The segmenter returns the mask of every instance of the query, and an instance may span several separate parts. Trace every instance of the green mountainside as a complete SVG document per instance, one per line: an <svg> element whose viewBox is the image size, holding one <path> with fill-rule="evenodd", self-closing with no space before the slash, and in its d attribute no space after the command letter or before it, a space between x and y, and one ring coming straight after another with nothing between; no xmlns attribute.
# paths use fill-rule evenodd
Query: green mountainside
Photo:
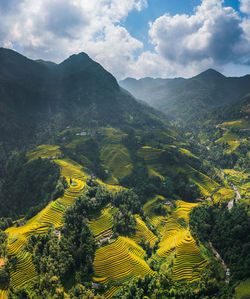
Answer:
<svg viewBox="0 0 250 299"><path fill-rule="evenodd" d="M240 78L234 77L226 77L214 70L210 69L190 79L177 78L173 79L163 79L143 78L138 80L129 78L119 82L121 86L129 91L137 98L143 100L153 107L165 113L174 119L178 119L183 122L188 123L194 116L198 118L201 113L214 107L221 106L235 102L250 92L250 74Z"/></svg>
<svg viewBox="0 0 250 299"><path fill-rule="evenodd" d="M127 125L140 127L146 125L148 118L152 121L151 125L160 123L152 109L146 107L140 104L120 88L115 78L98 64L92 60L84 53L73 55L59 65L30 60L14 51L0 48L0 116L1 120L0 127L0 142L14 147L32 143L37 144L54 137L55 133L70 125L101 126L111 125L117 127Z"/></svg>
<svg viewBox="0 0 250 299"><path fill-rule="evenodd" d="M13 51L0 48L0 128L0 299L15 298L216 298L247 298L249 291L246 286L250 278L249 201L249 170L248 131L249 97L226 108L200 114L200 118L188 127L169 123L166 117L156 110L136 101L131 95L120 87L113 76L83 53L72 56L60 64L30 60Z"/></svg>

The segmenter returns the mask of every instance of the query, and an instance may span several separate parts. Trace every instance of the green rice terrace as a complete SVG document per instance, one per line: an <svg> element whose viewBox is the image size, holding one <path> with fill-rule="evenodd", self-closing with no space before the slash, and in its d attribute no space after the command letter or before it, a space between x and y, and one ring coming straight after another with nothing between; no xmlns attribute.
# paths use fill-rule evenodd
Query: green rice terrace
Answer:
<svg viewBox="0 0 250 299"><path fill-rule="evenodd" d="M134 220L134 231L126 235L120 234L116 221L125 215L121 207L116 205L112 202L107 202L93 214L87 215L87 223L94 237L96 245L93 263L94 274L92 280L95 289L101 289L105 298L112 298L134 278L155 277L159 269L152 265L163 265L167 271L174 283L183 282L191 285L200 280L201 275L209 266L214 257L192 234L189 222L189 216L194 208L228 202L234 198L235 192L231 185L232 182L238 186L242 195L249 193L249 183L245 180L249 177L244 173L240 174L233 170L224 170L224 183L219 183L194 168L191 162L200 163L199 158L188 149L179 146L178 134L172 136L172 144L166 144L160 148L155 148L155 143L148 142L143 146L139 145L136 151L131 152L126 144L128 135L121 131L110 128L103 128L97 135L101 136L98 145L100 158L99 163L100 167L106 171L102 180L93 176L91 168L95 165L92 154L85 150L94 143L90 133L81 134L81 129L73 130L67 129L58 136L68 136L62 145L42 145L27 154L28 160L32 161L40 157L49 159L57 164L60 168L61 177L65 177L68 186L62 196L48 203L46 207L30 219L16 221L15 225L6 230L8 255L16 260L15 265L10 268L10 287L16 289L23 286L27 286L27 291L34 280L39 276L27 246L31 237L44 235L49 231L54 231L60 243L61 231L64 227L67 210L73 207L78 198L89 192L87 181L92 177L97 184L115 196L121 192L128 190L129 185L121 186L120 182L131 176L137 167L143 165L146 177L150 180L154 179L165 188L168 174L186 177L189 185L196 187L200 195L199 201L193 202L185 201L181 194L172 193L169 197L161 195L145 196L143 205L140 211L130 215L130 221ZM218 142L235 140L236 136L227 134ZM0 290L0 299L8 299L8 289ZM177 153L173 162L168 163L169 153ZM94 194L89 200L95 206L96 199ZM169 133L158 138L169 138ZM242 293L240 285L237 289L237 293ZM135 140L141 140L139 133ZM225 128L233 124L224 124ZM239 186L240 180L245 183ZM137 159L139 164L134 164Z"/></svg>

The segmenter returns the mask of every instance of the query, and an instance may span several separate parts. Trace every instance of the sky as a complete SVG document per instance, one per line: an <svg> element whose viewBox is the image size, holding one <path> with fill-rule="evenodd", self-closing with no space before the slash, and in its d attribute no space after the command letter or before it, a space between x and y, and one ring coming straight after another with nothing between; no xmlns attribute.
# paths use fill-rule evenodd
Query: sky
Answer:
<svg viewBox="0 0 250 299"><path fill-rule="evenodd" d="M191 77L209 68L213 68L228 76L241 76L250 73L250 0L86 0L0 0L0 47L10 48L32 59L41 59L53 61L59 63L73 54L85 52L93 59L101 64L119 80L129 77L139 78L146 77L159 77L163 78L184 77Z"/></svg>

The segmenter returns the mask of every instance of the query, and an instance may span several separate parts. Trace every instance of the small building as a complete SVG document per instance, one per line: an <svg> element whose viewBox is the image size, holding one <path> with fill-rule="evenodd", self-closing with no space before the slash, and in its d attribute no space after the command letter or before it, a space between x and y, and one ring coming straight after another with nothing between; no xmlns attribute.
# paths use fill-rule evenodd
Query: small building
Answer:
<svg viewBox="0 0 250 299"><path fill-rule="evenodd" d="M92 282L92 288L96 290L100 289L100 285L97 283Z"/></svg>

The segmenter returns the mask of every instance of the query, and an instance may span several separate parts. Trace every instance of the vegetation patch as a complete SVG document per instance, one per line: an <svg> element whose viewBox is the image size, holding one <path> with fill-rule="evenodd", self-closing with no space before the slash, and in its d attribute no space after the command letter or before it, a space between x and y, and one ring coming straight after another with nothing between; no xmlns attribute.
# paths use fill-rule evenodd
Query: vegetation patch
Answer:
<svg viewBox="0 0 250 299"><path fill-rule="evenodd" d="M98 218L94 219L91 219L89 223L90 223L90 227L95 236L97 236L108 230L112 228L113 224L112 211L112 209L109 204L108 206L104 208L101 212L101 214Z"/></svg>
<svg viewBox="0 0 250 299"><path fill-rule="evenodd" d="M226 201L230 199L233 199L235 196L235 192L233 190L225 188L221 188L213 194L213 199L214 203L217 203Z"/></svg>
<svg viewBox="0 0 250 299"><path fill-rule="evenodd" d="M61 156L62 153L59 146L53 145L48 145L44 144L37 147L32 151L27 154L29 161L39 158L48 158L55 159L60 156Z"/></svg>
<svg viewBox="0 0 250 299"><path fill-rule="evenodd" d="M250 298L250 278L246 280L241 282L236 288L235 291L235 295L237 299L246 299Z"/></svg>
<svg viewBox="0 0 250 299"><path fill-rule="evenodd" d="M135 236L131 236L133 237L131 238L139 244L142 240L146 242L144 243L149 243L152 248L158 239L150 229L149 231L149 229L139 215L137 215L136 218L136 231Z"/></svg>
<svg viewBox="0 0 250 299"><path fill-rule="evenodd" d="M225 122L223 123L218 125L217 127L226 128L231 128L242 129L246 129L250 127L249 122L243 119L239 120L227 122Z"/></svg>
<svg viewBox="0 0 250 299"><path fill-rule="evenodd" d="M112 173L112 175L116 178L120 179L126 176L128 176L132 173L133 165L131 160L130 155L126 147L120 144L110 144L102 147L101 151L101 155L100 157L103 162L103 167Z"/></svg>
<svg viewBox="0 0 250 299"><path fill-rule="evenodd" d="M153 275L153 272L143 259L144 254L145 256L145 251L131 239L123 237L119 237L116 242L98 249L95 254L94 264L95 274L94 281L105 285L110 284L118 286L127 281L134 276L139 276L143 277L147 274Z"/></svg>

